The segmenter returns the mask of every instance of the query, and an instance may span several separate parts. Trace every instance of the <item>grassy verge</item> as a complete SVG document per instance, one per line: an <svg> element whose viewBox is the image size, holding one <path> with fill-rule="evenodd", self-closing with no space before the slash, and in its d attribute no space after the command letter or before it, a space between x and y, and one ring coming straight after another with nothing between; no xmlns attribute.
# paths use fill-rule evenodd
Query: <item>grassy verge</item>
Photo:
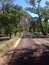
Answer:
<svg viewBox="0 0 49 65"><path fill-rule="evenodd" d="M19 37L20 35L21 34L17 34L16 36L8 40L0 41L0 52L3 51L13 45Z"/></svg>

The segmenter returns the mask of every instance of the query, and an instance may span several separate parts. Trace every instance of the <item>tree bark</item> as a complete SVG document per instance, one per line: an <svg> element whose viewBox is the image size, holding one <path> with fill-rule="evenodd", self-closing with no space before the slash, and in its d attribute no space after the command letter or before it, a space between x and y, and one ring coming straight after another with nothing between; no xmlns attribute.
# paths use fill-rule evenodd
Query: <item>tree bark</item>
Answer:
<svg viewBox="0 0 49 65"><path fill-rule="evenodd" d="M10 34L10 40L12 35L13 34Z"/></svg>

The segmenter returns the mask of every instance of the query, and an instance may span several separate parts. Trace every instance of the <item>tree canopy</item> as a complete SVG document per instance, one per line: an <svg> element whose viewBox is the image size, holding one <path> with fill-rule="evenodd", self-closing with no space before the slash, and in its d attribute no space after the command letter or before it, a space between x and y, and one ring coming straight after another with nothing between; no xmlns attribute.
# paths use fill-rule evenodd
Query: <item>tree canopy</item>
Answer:
<svg viewBox="0 0 49 65"><path fill-rule="evenodd" d="M45 35L45 33L46 35L48 31L46 30L48 30L47 25L49 24L47 22L49 18L49 2L47 1L45 2L45 6L42 7L40 4L42 0L27 0L27 3L29 3L29 4L33 6L31 7L27 7L26 10L27 10L38 15L38 19L36 20L38 20L38 24L39 24L41 28L40 28L42 33ZM44 19L44 22L43 23L45 23L45 27L43 28L42 19ZM43 29L45 28L46 26L46 29ZM38 25L38 27L39 27L39 26ZM25 1L26 1L26 0L25 0Z"/></svg>

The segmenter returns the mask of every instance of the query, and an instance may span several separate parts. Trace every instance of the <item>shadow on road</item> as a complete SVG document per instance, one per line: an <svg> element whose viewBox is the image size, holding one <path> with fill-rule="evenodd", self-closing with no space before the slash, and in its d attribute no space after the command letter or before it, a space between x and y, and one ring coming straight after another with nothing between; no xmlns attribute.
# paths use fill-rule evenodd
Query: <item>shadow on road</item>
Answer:
<svg viewBox="0 0 49 65"><path fill-rule="evenodd" d="M10 39L9 37L0 37L0 41L6 41Z"/></svg>
<svg viewBox="0 0 49 65"><path fill-rule="evenodd" d="M26 48L22 49L21 50L19 49L15 49L14 52L13 52L11 57L8 63L8 65L49 65L49 52L46 51L42 52L42 54L38 56L37 57L38 51L38 49L34 49L34 50ZM33 54L36 53L35 55Z"/></svg>
<svg viewBox="0 0 49 65"><path fill-rule="evenodd" d="M32 33L34 34L24 34L22 38L49 38L49 35L44 35L36 33Z"/></svg>

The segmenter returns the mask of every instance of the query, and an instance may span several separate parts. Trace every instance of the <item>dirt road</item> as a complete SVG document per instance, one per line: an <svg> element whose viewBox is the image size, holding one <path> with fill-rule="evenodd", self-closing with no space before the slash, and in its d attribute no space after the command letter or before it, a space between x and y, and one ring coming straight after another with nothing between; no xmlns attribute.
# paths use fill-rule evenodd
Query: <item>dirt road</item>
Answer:
<svg viewBox="0 0 49 65"><path fill-rule="evenodd" d="M21 40L16 48L17 49L15 49L11 51L10 52L9 57L10 55L10 61L8 58L8 65L40 65L38 64L43 65L49 65L49 38L37 38L37 35L31 34L33 33L25 32L24 33L24 34ZM5 65L6 65L6 64L5 63Z"/></svg>

